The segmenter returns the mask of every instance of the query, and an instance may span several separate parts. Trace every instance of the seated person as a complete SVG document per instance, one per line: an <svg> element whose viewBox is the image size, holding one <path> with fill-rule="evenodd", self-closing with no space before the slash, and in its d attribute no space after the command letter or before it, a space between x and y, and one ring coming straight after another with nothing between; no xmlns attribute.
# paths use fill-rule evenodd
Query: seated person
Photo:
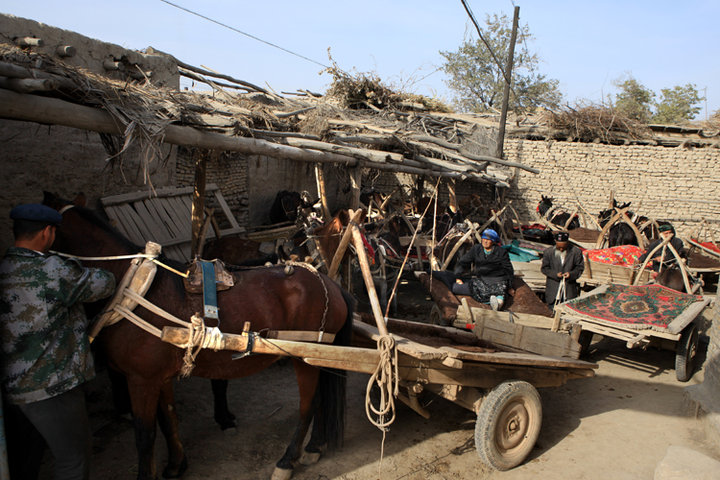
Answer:
<svg viewBox="0 0 720 480"><path fill-rule="evenodd" d="M641 265L652 251L666 239L670 239L668 243L675 249L682 258L686 258L686 254L682 240L675 236L674 228L669 224L663 224L658 227L660 234L660 238L651 242L643 254L639 257L638 262ZM673 266L676 261L675 256L666 245L655 252L651 262L652 271L659 272L661 264L664 269Z"/></svg>
<svg viewBox="0 0 720 480"><path fill-rule="evenodd" d="M489 304L495 310L500 309L504 303L505 294L513 294L511 287L514 274L514 270L507 251L499 246L500 238L496 231L487 228L481 235L481 243L474 246L458 260L454 272L432 272L456 294L461 295L469 295L479 302Z"/></svg>

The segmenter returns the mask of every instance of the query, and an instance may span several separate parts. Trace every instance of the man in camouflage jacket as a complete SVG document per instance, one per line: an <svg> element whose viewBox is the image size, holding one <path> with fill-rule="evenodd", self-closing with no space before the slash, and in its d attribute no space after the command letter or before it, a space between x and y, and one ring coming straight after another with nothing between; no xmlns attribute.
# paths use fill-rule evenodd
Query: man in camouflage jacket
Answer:
<svg viewBox="0 0 720 480"><path fill-rule="evenodd" d="M94 367L87 334L88 322L81 303L99 300L112 294L115 284L113 275L104 270L84 267L78 262L47 253L55 237L55 229L63 217L56 211L43 205L25 204L11 210L16 245L9 248L0 264L0 347L2 370L2 385L5 401L18 407L43 437L55 457L55 478L87 479L89 474L90 441L89 426L82 385L94 377Z"/></svg>

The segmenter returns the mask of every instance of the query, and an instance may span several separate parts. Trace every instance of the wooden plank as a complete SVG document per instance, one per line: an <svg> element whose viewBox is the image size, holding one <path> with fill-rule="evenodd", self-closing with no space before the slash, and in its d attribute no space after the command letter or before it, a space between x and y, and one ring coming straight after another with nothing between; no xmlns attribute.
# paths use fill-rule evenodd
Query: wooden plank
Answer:
<svg viewBox="0 0 720 480"><path fill-rule="evenodd" d="M401 352L418 359L425 360L433 359L434 360L443 360L448 357L448 353L427 345L414 342L395 334L391 334L395 340L396 347ZM371 338L379 335L376 328L364 323L353 323L353 331L362 334Z"/></svg>
<svg viewBox="0 0 720 480"><path fill-rule="evenodd" d="M240 228L240 227L232 212L224 198L221 192L218 189L215 193L215 197L222 210L230 224L234 228Z"/></svg>
<svg viewBox="0 0 720 480"><path fill-rule="evenodd" d="M582 361L565 357L550 357L532 353L522 352L518 353L501 351L502 352L476 352L458 351L454 349L453 355L463 360L471 360L475 362L496 364L508 364L533 367L570 368L568 367L596 369L598 365ZM362 322L358 322L353 325L353 332L374 342L380 337L375 327L362 323L365 328L358 329L357 326ZM465 361L463 369L467 368L469 363ZM435 350L445 350L443 348ZM443 328L452 328L450 327L440 327ZM394 334L395 337L399 336Z"/></svg>
<svg viewBox="0 0 720 480"><path fill-rule="evenodd" d="M143 237L143 242L140 244L143 245L149 240L154 241L153 235L153 231L148 227L132 206L127 204L123 205L118 205L118 208L122 210L125 214L127 219L133 223L141 233Z"/></svg>
<svg viewBox="0 0 720 480"><path fill-rule="evenodd" d="M161 202L161 199L148 199L143 201L145 206L151 215L153 215L160 220L169 234L170 238L174 239L178 236L179 230L165 209Z"/></svg>
<svg viewBox="0 0 720 480"><path fill-rule="evenodd" d="M147 191L141 191L105 197L101 199L103 207L119 204L133 202L146 199L157 198L164 198L176 196L191 195L195 187L189 186L191 187L166 187L157 189L153 192ZM214 191L218 189L217 184L208 184L206 187L206 191Z"/></svg>
<svg viewBox="0 0 720 480"><path fill-rule="evenodd" d="M700 314L710 302L709 298L701 300L702 301L695 302L688 307L668 325L667 330L670 333L678 334Z"/></svg>
<svg viewBox="0 0 720 480"><path fill-rule="evenodd" d="M174 238L179 239L177 238L190 239L187 236L188 227L189 223L189 219L178 214L178 213L169 198L158 199L155 203L158 210L162 209L170 220Z"/></svg>
<svg viewBox="0 0 720 480"><path fill-rule="evenodd" d="M639 334L642 334L651 337L658 337L673 340L678 340L681 334L659 331L648 328L644 329L638 329L624 328L620 325L612 325L593 318L577 315L570 316L563 314L563 320L580 324L582 328L587 330L621 339L627 340Z"/></svg>
<svg viewBox="0 0 720 480"><path fill-rule="evenodd" d="M114 208L120 221L118 228L120 230L134 243L138 245L142 245L146 242L145 237L145 233L140 230L133 218L134 214L129 206L123 204L119 204Z"/></svg>
<svg viewBox="0 0 720 480"><path fill-rule="evenodd" d="M158 217L152 215L141 200L137 202L133 203L133 207L138 217L140 218L151 233L151 238L148 239L161 244L171 239L171 237L162 223L158 221Z"/></svg>
<svg viewBox="0 0 720 480"><path fill-rule="evenodd" d="M489 317L478 317L473 319L475 324L473 331L481 339L502 345L506 345L542 355L562 357L579 358L580 346L568 334L553 332L542 329L515 324Z"/></svg>
<svg viewBox="0 0 720 480"><path fill-rule="evenodd" d="M115 208L113 207L107 207L105 211L110 220L112 225L119 231L124 232L123 228L122 230L121 220ZM126 234L125 236L129 238Z"/></svg>
<svg viewBox="0 0 720 480"><path fill-rule="evenodd" d="M472 323L473 319L492 319L498 321L502 321L515 324L540 328L550 329L553 324L553 318L540 315L520 313L520 314L509 311L496 311L474 307L470 307L470 314L464 309L458 309L456 321L463 324L468 323Z"/></svg>

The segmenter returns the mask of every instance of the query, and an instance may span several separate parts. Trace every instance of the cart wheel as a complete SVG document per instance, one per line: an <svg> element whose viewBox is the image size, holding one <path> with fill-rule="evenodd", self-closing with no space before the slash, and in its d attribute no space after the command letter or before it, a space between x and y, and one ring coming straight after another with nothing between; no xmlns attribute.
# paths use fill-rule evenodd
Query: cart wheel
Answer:
<svg viewBox="0 0 720 480"><path fill-rule="evenodd" d="M578 342L580 346L580 356L583 357L587 355L594 333L591 331L585 330L581 330L579 335Z"/></svg>
<svg viewBox="0 0 720 480"><path fill-rule="evenodd" d="M495 469L502 471L508 470L523 462L534 446L539 434L542 421L542 407L538 392L532 385L524 381L507 381L496 386L482 401L477 417L475 432L475 445L482 462Z"/></svg>
<svg viewBox="0 0 720 480"><path fill-rule="evenodd" d="M438 325L447 326L451 324L443 318L441 310L439 306L434 302L429 314L429 322L434 325Z"/></svg>
<svg viewBox="0 0 720 480"><path fill-rule="evenodd" d="M682 331L680 339L677 346L675 363L676 375L677 381L686 382L693 376L695 366L695 362L698 346L698 330L696 324L691 324Z"/></svg>

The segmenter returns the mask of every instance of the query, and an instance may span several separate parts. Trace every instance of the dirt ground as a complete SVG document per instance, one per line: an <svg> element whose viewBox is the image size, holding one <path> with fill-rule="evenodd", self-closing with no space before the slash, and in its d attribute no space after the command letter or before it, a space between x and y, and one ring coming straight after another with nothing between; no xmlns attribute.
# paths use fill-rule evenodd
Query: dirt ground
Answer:
<svg viewBox="0 0 720 480"><path fill-rule="evenodd" d="M481 464L474 446L475 414L441 398L429 395L422 400L432 417L426 420L401 403L397 407L397 418L385 436L367 420L364 407L367 375L350 373L345 440L343 449L326 454L316 465L297 467L293 478L300 480L421 479L493 479L514 480L548 478L599 479L652 479L655 468L670 445L683 445L720 460L720 451L705 438L700 423L685 415L683 385L675 379L673 352L656 350L640 351L626 349L623 342L595 337L589 360L600 364L594 378L571 381L562 387L540 389L543 407L543 426L535 448L525 463L508 472L493 472ZM231 381L229 392L231 410L237 415L239 427L235 434L222 433L212 418L212 400L209 380L194 378L177 381L176 394L182 437L190 465L183 479L225 479L244 480L269 478L294 429L298 398L291 363L274 366L257 376ZM130 421L114 417L104 374L91 385L90 407L95 439L92 479L134 479L137 471L133 432ZM402 293L400 315L421 318L429 311L429 301L421 295ZM156 444L156 460L161 470L166 458L166 450L160 436ZM689 384L701 382L703 373L699 370Z"/></svg>

